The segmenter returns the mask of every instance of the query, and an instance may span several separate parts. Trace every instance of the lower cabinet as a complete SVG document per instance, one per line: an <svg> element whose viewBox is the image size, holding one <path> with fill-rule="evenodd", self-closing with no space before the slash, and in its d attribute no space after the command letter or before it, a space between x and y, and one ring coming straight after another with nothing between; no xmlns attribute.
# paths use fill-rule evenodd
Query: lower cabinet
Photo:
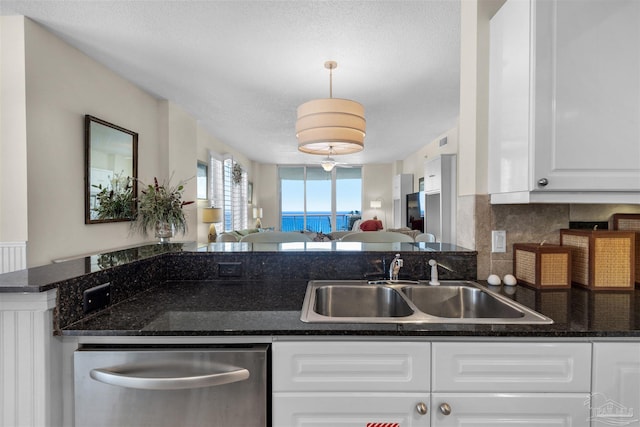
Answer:
<svg viewBox="0 0 640 427"><path fill-rule="evenodd" d="M381 427L446 426L586 426L590 426L591 343L485 342L292 342L273 343L272 407L273 425L279 427L300 426Z"/></svg>
<svg viewBox="0 0 640 427"><path fill-rule="evenodd" d="M432 393L431 398L431 426L445 427L456 426L507 426L520 427L561 426L572 427L589 425L589 414L588 409L589 393L583 393Z"/></svg>
<svg viewBox="0 0 640 427"><path fill-rule="evenodd" d="M640 343L607 343L593 343L593 362L594 372L591 402L591 417L593 426L604 425L640 426Z"/></svg>
<svg viewBox="0 0 640 427"><path fill-rule="evenodd" d="M429 394L393 393L341 393L337 392L313 393L295 393L274 393L273 400L273 426L284 427L383 427L421 427L430 425L429 415L426 411L429 403Z"/></svg>
<svg viewBox="0 0 640 427"><path fill-rule="evenodd" d="M274 342L272 349L272 425L280 427L325 427L329 426L352 427L402 427L429 426L430 344L413 342L318 342Z"/></svg>

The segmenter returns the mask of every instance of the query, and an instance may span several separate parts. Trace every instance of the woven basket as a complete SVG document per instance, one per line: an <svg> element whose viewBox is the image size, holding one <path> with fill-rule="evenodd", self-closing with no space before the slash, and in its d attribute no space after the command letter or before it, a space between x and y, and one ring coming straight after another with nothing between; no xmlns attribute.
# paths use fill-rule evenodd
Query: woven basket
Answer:
<svg viewBox="0 0 640 427"><path fill-rule="evenodd" d="M565 230L560 230L560 237L561 245L572 248L572 258L571 275L573 283L594 290L600 289L609 290L628 290L634 288L635 274L635 240L636 236L634 232L586 230Z"/></svg>
<svg viewBox="0 0 640 427"><path fill-rule="evenodd" d="M613 230L632 231L636 233L635 242L635 278L636 284L640 284L640 214L615 214L611 216L609 223L609 228Z"/></svg>
<svg viewBox="0 0 640 427"><path fill-rule="evenodd" d="M519 281L531 286L541 289L550 289L569 288L571 285L571 249L569 248L556 245L545 245L521 243L517 243L513 245L514 257L514 265L513 267L514 275Z"/></svg>

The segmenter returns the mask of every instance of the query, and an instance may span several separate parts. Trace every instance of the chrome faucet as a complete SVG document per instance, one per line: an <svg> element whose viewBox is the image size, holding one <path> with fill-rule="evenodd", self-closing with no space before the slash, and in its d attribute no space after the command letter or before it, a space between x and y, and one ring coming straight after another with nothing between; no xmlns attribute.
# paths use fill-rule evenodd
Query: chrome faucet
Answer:
<svg viewBox="0 0 640 427"><path fill-rule="evenodd" d="M437 266L438 266L437 262L433 259L430 259L428 263L431 267L431 272L429 284L435 286L440 285L440 283L438 280L438 273Z"/></svg>
<svg viewBox="0 0 640 427"><path fill-rule="evenodd" d="M396 254L395 258L391 261L389 271L389 276L390 280L398 280L399 273L400 269L403 265L403 261L400 257L400 254Z"/></svg>

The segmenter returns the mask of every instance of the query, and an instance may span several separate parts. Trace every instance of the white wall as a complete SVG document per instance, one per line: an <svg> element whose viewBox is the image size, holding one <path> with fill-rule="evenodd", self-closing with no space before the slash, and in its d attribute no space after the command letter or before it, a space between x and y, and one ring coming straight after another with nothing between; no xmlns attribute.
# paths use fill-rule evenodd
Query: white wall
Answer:
<svg viewBox="0 0 640 427"><path fill-rule="evenodd" d="M456 154L458 150L458 128L456 127L440 135L424 147L407 157L402 162L402 173L409 174L413 174L414 180L414 189L418 192L419 184L419 179L424 177L424 167L425 161L429 160L442 154ZM439 141L446 137L447 139L447 144L441 147Z"/></svg>
<svg viewBox="0 0 640 427"><path fill-rule="evenodd" d="M363 186L362 201L362 219L371 219L375 214L382 221L385 229L392 227L392 206L393 166L390 162L389 164L368 164L363 166L362 171ZM382 208L377 210L370 208L370 200L382 200Z"/></svg>

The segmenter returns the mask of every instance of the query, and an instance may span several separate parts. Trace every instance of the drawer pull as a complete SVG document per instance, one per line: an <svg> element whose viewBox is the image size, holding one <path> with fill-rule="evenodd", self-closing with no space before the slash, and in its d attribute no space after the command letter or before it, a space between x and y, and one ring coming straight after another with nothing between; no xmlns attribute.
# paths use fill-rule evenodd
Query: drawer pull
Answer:
<svg viewBox="0 0 640 427"><path fill-rule="evenodd" d="M416 407L417 412L421 415L426 415L428 411L427 405L425 403L421 402L417 404Z"/></svg>
<svg viewBox="0 0 640 427"><path fill-rule="evenodd" d="M452 411L451 408L451 406L447 403L442 403L439 408L441 413L446 416L450 415Z"/></svg>

